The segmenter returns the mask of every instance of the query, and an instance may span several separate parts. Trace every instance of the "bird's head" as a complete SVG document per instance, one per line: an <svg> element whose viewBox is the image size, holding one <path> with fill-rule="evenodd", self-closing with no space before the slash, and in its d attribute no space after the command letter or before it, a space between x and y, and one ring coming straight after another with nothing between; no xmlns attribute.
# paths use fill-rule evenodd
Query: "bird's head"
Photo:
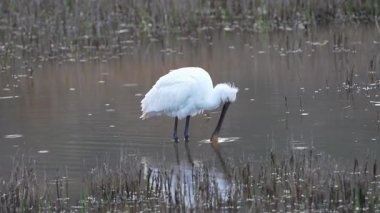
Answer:
<svg viewBox="0 0 380 213"><path fill-rule="evenodd" d="M217 94L220 99L224 104L222 110L217 126L214 131L211 137L210 141L213 142L218 142L218 136L226 113L231 102L234 102L236 99L236 95L239 89L234 86L229 84L223 83L224 84L219 84L215 86L215 90Z"/></svg>
<svg viewBox="0 0 380 213"><path fill-rule="evenodd" d="M238 88L233 85L227 83L223 83L215 86L215 90L218 95L223 103L230 102L234 102L236 99L236 95L238 91Z"/></svg>

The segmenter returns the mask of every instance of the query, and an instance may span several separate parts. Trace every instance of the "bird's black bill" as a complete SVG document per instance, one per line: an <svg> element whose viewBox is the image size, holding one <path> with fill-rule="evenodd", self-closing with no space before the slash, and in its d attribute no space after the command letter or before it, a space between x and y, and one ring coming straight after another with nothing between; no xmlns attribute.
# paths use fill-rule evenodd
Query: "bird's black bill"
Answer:
<svg viewBox="0 0 380 213"><path fill-rule="evenodd" d="M219 132L221 128L225 115L230 104L230 102L225 102L225 103L222 110L219 120L215 129L210 139L211 142L218 142L218 138Z"/></svg>

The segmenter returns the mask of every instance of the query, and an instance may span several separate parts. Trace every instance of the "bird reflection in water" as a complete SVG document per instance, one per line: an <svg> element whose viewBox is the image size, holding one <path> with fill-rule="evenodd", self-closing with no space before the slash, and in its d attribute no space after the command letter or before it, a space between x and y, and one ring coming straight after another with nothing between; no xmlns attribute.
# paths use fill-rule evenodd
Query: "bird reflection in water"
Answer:
<svg viewBox="0 0 380 213"><path fill-rule="evenodd" d="M192 158L188 143L187 141L185 144L186 153L187 153L188 160L192 167L194 167L194 163Z"/></svg>
<svg viewBox="0 0 380 213"><path fill-rule="evenodd" d="M222 153L222 149L220 143L216 142L211 142L210 144L212 149L215 153L219 161L223 171L228 180L231 180L232 178L231 173L230 175L230 170L224 158ZM191 166L193 168L195 164L191 154L191 150L188 142L185 142L185 148L188 162ZM173 143L174 149L175 152L177 165L180 166L180 160L179 147L177 146L181 145L177 143Z"/></svg>
<svg viewBox="0 0 380 213"><path fill-rule="evenodd" d="M229 181L232 178L227 165L225 159L224 159L222 154L221 149L220 143L216 142L211 142L210 144L215 153L216 154L221 165L224 173L228 179Z"/></svg>
<svg viewBox="0 0 380 213"><path fill-rule="evenodd" d="M194 167L194 163L192 158L191 153L189 146L189 143L187 142L185 142L185 148L189 164L193 167ZM179 144L177 143L175 143L173 144L176 156L177 165L180 165L180 161L178 148Z"/></svg>

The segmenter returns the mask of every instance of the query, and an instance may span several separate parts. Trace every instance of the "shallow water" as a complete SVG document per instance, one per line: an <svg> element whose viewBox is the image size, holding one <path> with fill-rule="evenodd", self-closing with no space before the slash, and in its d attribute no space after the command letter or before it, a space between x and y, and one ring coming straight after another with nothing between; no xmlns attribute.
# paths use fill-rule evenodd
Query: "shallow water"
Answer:
<svg viewBox="0 0 380 213"><path fill-rule="evenodd" d="M7 177L11 168L11 158L19 149L37 159L37 168L50 176L68 175L75 184L80 185L81 178L94 166L105 160L116 163L121 152L143 156L151 165L164 166L210 163L223 170L223 160L242 160L250 158L259 158L269 150L305 149L312 148L329 154L339 159L363 158L369 155L377 157L380 146L379 118L380 37L374 26L353 26L342 29L320 29L313 33L295 32L285 32L256 34L223 32L197 38L169 38L162 42L142 42L128 47L128 52L120 56L76 62L70 60L63 62L46 62L34 72L32 78L20 71L12 75L4 71L0 75L0 144L0 176ZM185 66L199 66L209 71L214 83L232 82L240 89L235 103L231 105L221 131L222 142L217 152L207 141L215 127L219 115L217 111L191 118L190 127L191 141L186 148L183 141L173 146L172 138L173 118L161 117L140 121L140 101L156 80L170 69ZM351 76L352 68L352 88L348 89L345 83ZM371 59L376 66L374 70L369 69ZM337 42L337 35L342 35L343 42ZM183 120L178 131L183 132Z"/></svg>

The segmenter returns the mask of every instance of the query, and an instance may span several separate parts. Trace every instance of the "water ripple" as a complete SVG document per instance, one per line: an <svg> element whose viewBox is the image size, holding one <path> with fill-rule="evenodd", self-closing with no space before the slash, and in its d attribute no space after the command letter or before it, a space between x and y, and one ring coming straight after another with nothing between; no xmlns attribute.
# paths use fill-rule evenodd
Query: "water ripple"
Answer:
<svg viewBox="0 0 380 213"><path fill-rule="evenodd" d="M218 143L224 143L235 142L241 138L239 137L228 137L222 138L224 137L219 137L218 139ZM198 142L200 143L210 143L210 139L205 139L200 141Z"/></svg>

